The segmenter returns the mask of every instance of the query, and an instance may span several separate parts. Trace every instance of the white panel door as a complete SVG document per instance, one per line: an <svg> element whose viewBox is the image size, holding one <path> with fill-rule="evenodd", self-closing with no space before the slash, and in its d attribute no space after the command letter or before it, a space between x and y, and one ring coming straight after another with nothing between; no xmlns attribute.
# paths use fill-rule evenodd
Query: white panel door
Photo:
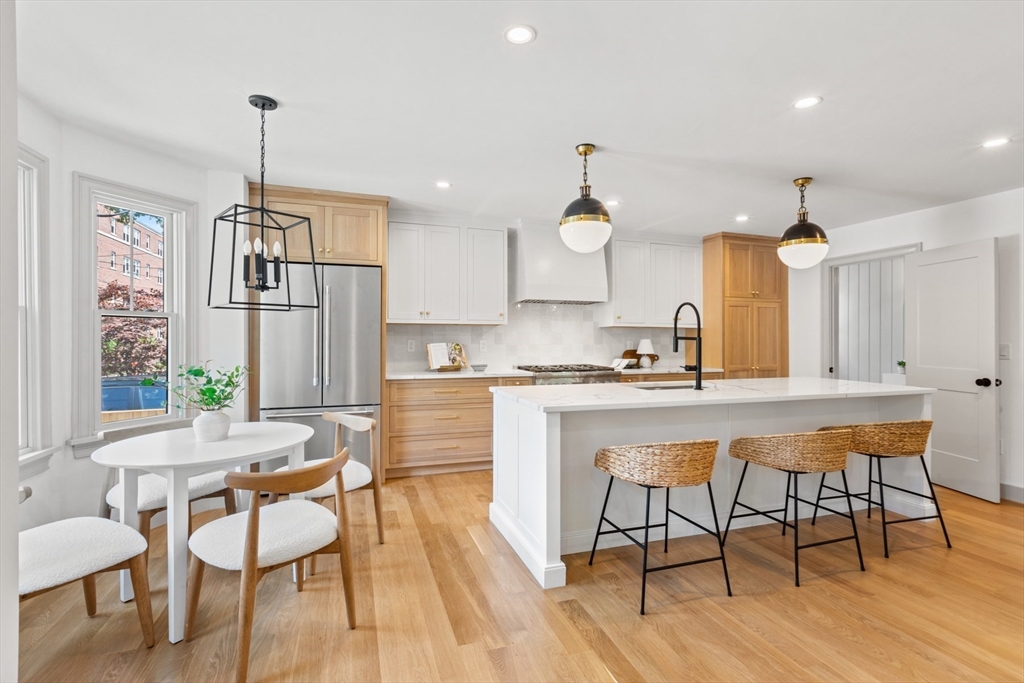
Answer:
<svg viewBox="0 0 1024 683"><path fill-rule="evenodd" d="M935 483L993 502L1000 501L1000 468L998 442L997 334L998 320L996 257L996 241L991 239L907 255L905 262L907 383L911 385L933 387L939 390L933 401L932 472Z"/></svg>
<svg viewBox="0 0 1024 683"><path fill-rule="evenodd" d="M504 230L470 228L466 229L467 254L467 321L472 322L504 322L506 305L506 236Z"/></svg>
<svg viewBox="0 0 1024 683"><path fill-rule="evenodd" d="M423 226L424 320L440 322L455 321L460 321L460 231L457 227ZM393 267L389 260L389 268Z"/></svg>
<svg viewBox="0 0 1024 683"><path fill-rule="evenodd" d="M615 324L643 324L647 322L645 314L646 246L643 242L614 240L614 280Z"/></svg>
<svg viewBox="0 0 1024 683"><path fill-rule="evenodd" d="M390 223L388 235L388 322L421 321L424 317L422 254L423 226L398 223Z"/></svg>

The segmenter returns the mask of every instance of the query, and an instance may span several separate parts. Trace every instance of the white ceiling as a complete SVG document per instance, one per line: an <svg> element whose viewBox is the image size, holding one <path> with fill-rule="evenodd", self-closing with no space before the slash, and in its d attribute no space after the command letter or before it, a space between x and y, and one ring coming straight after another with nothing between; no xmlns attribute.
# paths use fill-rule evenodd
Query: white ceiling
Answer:
<svg viewBox="0 0 1024 683"><path fill-rule="evenodd" d="M1024 186L1024 3L1018 2L654 2L121 2L18 1L19 78L21 91L64 120L211 168L258 174L258 113L245 102L252 92L274 96L283 106L268 116L268 182L390 195L395 208L541 221L554 225L580 184L581 164L573 148L582 141L599 145L589 167L595 197L623 201L612 210L615 227L701 235L726 229L777 235L794 220L799 197L790 180L808 174L816 179L807 194L811 220L830 228ZM535 43L515 47L502 38L504 28L524 22L538 29ZM796 111L791 103L809 94L825 97L818 107ZM1012 137L1009 145L984 150L979 143L994 137ZM454 183L448 191L434 187L441 178ZM751 216L745 225L732 220L740 213Z"/></svg>

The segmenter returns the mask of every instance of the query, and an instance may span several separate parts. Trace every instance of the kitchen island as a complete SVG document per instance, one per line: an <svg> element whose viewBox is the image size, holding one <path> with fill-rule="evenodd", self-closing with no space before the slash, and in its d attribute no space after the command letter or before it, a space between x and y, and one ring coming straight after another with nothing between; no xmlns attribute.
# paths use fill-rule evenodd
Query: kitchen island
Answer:
<svg viewBox="0 0 1024 683"><path fill-rule="evenodd" d="M693 391L689 382L493 387L493 495L489 517L544 589L566 585L563 555L590 550L609 476L592 467L596 450L606 446L712 438L720 440L712 484L721 522L724 526L742 464L728 457L728 444L734 437L809 431L828 425L931 418L931 389L817 378L718 380L706 383L703 391ZM742 501L757 508L781 507L787 477L782 473L756 466L747 472ZM607 515L621 526L643 525L644 490L626 483L614 488ZM885 481L913 491L928 491L919 464L900 458L886 463ZM673 493L673 508L707 526L712 526L707 495L683 489ZM934 514L932 505L901 493L886 491L887 510L915 516ZM851 454L847 468L852 492L867 490L867 459ZM668 529L671 538L700 532L682 520L673 520ZM628 544L629 540L617 534L603 535L599 547ZM769 522L758 516L734 521L733 528ZM664 509L664 491L655 491L651 511ZM800 478L805 491L816 491L818 476ZM810 513L801 506L801 518Z"/></svg>

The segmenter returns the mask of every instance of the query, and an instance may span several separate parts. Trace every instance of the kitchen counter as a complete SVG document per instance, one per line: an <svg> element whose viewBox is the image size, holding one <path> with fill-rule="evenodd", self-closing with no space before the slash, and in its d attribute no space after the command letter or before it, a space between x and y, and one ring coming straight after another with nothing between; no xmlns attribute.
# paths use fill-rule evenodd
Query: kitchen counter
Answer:
<svg viewBox="0 0 1024 683"><path fill-rule="evenodd" d="M692 406L720 404L759 403L801 400L861 397L896 396L931 394L936 390L925 388L807 377L803 378L788 378L717 380L703 382L704 389L698 392L690 388L673 389L670 381L641 384L588 384L518 387L492 387L492 393L501 393L517 403L535 410L551 413L639 408ZM654 387L665 387L664 389L650 390Z"/></svg>
<svg viewBox="0 0 1024 683"><path fill-rule="evenodd" d="M652 375L675 374L696 375L695 371L691 370L685 370L680 367L662 367L658 366L650 369L638 368L629 368L621 371L623 375ZM702 368L702 374L706 375L710 373L724 373L724 369L720 368L708 368Z"/></svg>
<svg viewBox="0 0 1024 683"><path fill-rule="evenodd" d="M480 379L510 377L532 377L533 373L512 369L492 369L488 368L485 372L480 372L464 369L459 371L443 372L431 371L423 369L404 371L387 371L385 380L409 380Z"/></svg>
<svg viewBox="0 0 1024 683"><path fill-rule="evenodd" d="M489 509L490 519L544 589L566 585L564 554L590 551L609 476L593 467L595 451L606 446L715 438L719 445L711 484L721 523L724 527L743 463L727 456L730 441L736 437L814 431L823 426L910 419L930 419L933 389L804 377L708 381L702 393L689 389L645 390L641 387L674 386L669 382L493 387L493 499ZM764 467L751 467L744 482L743 502L761 509L778 508L784 499L787 475ZM616 487L608 507L609 517L622 527L643 525L644 488L625 484ZM885 463L885 481L912 491L926 492L928 487L916 458L895 458ZM701 524L712 526L711 509L704 491L674 490L672 506ZM886 490L887 509L913 518L934 514L934 505L896 491ZM846 472L853 492L867 489L867 458L851 454ZM800 485L803 498L812 498L821 476L801 475ZM670 537L701 533L691 526L673 518L668 531ZM614 533L600 538L599 547L628 544L629 540ZM735 520L733 528L772 523L759 516ZM653 510L664 510L664 492L658 489L651 497ZM810 517L810 506L802 505L800 520ZM863 508L865 503L855 500L854 508ZM663 538L661 529L653 537Z"/></svg>

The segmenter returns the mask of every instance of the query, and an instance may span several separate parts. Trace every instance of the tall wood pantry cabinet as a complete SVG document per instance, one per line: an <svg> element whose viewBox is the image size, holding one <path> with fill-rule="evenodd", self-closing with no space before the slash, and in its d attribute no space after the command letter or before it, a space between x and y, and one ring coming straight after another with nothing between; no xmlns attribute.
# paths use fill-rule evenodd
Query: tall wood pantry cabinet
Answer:
<svg viewBox="0 0 1024 683"><path fill-rule="evenodd" d="M724 368L726 379L773 377L788 377L788 269L777 256L778 238L730 233L718 233L704 238L703 253L703 365Z"/></svg>

